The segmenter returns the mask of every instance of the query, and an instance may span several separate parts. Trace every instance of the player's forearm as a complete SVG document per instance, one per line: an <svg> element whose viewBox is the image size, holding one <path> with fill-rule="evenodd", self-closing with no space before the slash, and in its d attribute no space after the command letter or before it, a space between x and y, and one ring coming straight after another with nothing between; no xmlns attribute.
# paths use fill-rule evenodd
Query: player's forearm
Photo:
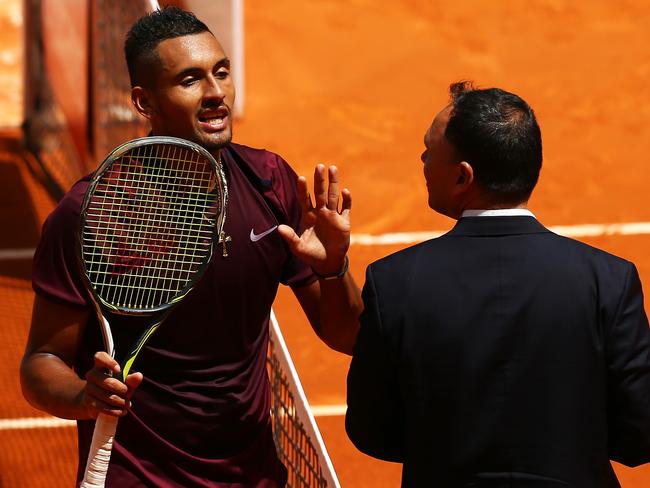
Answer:
<svg viewBox="0 0 650 488"><path fill-rule="evenodd" d="M342 278L331 280L320 280L321 301L320 308L319 335L330 347L340 352L351 355L356 339L359 328L358 320L363 308L361 293L351 274L347 272Z"/></svg>
<svg viewBox="0 0 650 488"><path fill-rule="evenodd" d="M70 419L86 419L91 417L83 402L83 395L85 383L68 365L55 355L44 353L35 353L23 359L20 372L21 384L24 397L33 407L58 417Z"/></svg>

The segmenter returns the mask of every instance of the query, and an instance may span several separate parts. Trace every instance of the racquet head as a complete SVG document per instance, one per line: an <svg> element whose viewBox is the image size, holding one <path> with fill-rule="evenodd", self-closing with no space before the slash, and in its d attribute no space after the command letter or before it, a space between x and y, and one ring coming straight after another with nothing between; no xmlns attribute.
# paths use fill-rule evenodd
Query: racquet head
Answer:
<svg viewBox="0 0 650 488"><path fill-rule="evenodd" d="M153 136L130 141L116 148L103 162L93 176L81 208L80 253L83 272L89 289L101 307L117 313L148 315L163 310L183 298L192 288L210 261L214 244L223 229L227 199L227 188L222 166L200 145L178 138Z"/></svg>

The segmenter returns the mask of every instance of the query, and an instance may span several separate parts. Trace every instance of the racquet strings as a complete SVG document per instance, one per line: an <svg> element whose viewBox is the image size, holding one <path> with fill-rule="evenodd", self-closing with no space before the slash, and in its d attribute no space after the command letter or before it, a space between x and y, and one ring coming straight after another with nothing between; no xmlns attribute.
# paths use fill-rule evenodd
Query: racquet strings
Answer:
<svg viewBox="0 0 650 488"><path fill-rule="evenodd" d="M210 258L216 219L221 211L221 204L215 169L199 152L169 144L153 144L136 147L124 153L108 167L98 181L87 207L82 235L82 252L88 278L98 297L113 308L144 311L152 310L181 298L191 285L196 272Z"/></svg>

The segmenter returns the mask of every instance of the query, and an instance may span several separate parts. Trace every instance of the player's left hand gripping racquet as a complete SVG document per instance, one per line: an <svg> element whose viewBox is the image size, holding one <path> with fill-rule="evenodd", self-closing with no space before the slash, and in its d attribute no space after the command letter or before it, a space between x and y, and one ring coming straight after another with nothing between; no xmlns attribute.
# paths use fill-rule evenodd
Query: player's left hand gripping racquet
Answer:
<svg viewBox="0 0 650 488"><path fill-rule="evenodd" d="M88 288L91 293L102 329L106 349L113 357L115 352L107 312L149 317L139 339L122 358L119 379L124 381L137 355L147 340L170 312L171 308L189 293L208 265L215 244L222 234L227 202L227 187L222 167L207 150L191 142L171 137L147 137L127 142L114 150L98 169L92 179L82 206L79 248L83 272ZM118 417L100 414L96 423L82 487L104 487Z"/></svg>

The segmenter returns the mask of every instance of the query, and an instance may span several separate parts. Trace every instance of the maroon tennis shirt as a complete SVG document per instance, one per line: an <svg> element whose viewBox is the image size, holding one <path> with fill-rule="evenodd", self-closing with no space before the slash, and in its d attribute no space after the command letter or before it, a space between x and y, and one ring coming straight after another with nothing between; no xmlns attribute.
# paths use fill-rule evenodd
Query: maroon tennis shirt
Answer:
<svg viewBox="0 0 650 488"><path fill-rule="evenodd" d="M269 384L265 363L267 350L269 313L279 282L297 288L316 280L310 268L293 256L274 228L281 222L299 228L300 209L296 196L296 175L284 160L270 152L232 144L221 152L229 187L229 200L224 230L231 239L226 243L228 256L224 258L220 244L205 274L197 286L175 309L148 342L134 363L133 370L143 372L144 381L132 398L133 405L128 415L119 421L106 486L123 488L133 486L172 487L283 487L287 472L278 459L273 442L269 411ZM79 225L80 206L89 181L87 176L75 184L44 224L42 237L34 259L33 288L40 295L75 307L91 307L77 266L75 234ZM99 327L94 319L86 327L75 369L81 378L91 366L93 354L103 348ZM138 336L137 319L113 315L109 318L119 358ZM95 421L78 421L79 459L78 480L82 478Z"/></svg>

